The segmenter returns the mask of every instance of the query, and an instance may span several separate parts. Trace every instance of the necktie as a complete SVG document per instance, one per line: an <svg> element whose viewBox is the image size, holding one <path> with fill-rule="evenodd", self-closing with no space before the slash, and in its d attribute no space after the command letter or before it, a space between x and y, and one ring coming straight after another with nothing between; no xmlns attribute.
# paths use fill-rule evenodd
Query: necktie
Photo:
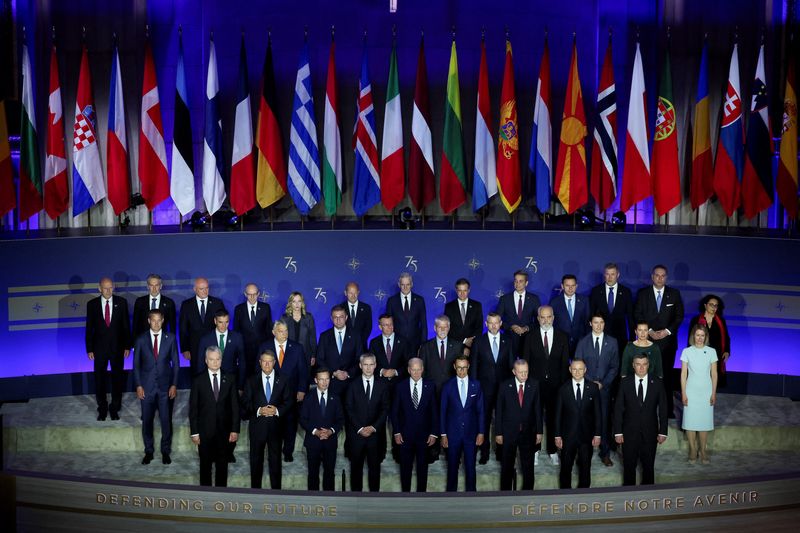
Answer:
<svg viewBox="0 0 800 533"><path fill-rule="evenodd" d="M392 353L392 349L391 345L390 340L388 337L386 340L386 346L385 350L387 358L388 361L391 362Z"/></svg>
<svg viewBox="0 0 800 533"><path fill-rule="evenodd" d="M543 342L545 354L549 357L550 350L548 336L547 337L547 332L544 332L544 337Z"/></svg>
<svg viewBox="0 0 800 533"><path fill-rule="evenodd" d="M251 310L250 315L251 324L255 323L256 315L256 308L255 306L251 306Z"/></svg>
<svg viewBox="0 0 800 533"><path fill-rule="evenodd" d="M371 397L371 380L367 380L366 383L366 395L367 401L369 401Z"/></svg>
<svg viewBox="0 0 800 533"><path fill-rule="evenodd" d="M443 363L445 360L446 354L445 349L444 342L442 339L440 342L440 359Z"/></svg>
<svg viewBox="0 0 800 533"><path fill-rule="evenodd" d="M225 337L224 333L220 333L219 336L219 347L222 352L224 352L225 348Z"/></svg>
<svg viewBox="0 0 800 533"><path fill-rule="evenodd" d="M466 399L466 395L465 382L463 379L459 379L460 385L460 396L462 407L465 407Z"/></svg>
<svg viewBox="0 0 800 533"><path fill-rule="evenodd" d="M595 343L594 347L596 355L599 359L600 353L600 348L599 341L599 337L595 337Z"/></svg>
<svg viewBox="0 0 800 533"><path fill-rule="evenodd" d="M215 374L214 372L213 377L212 388L215 400L215 401L218 400L219 392L219 386L217 376L216 372Z"/></svg>
<svg viewBox="0 0 800 533"><path fill-rule="evenodd" d="M578 403L580 403L582 399L581 391L580 387L580 383L577 383L576 386L577 387L576 392L576 399Z"/></svg>
<svg viewBox="0 0 800 533"><path fill-rule="evenodd" d="M638 393L638 399L641 404L643 404L644 400L643 382L643 378L639 378Z"/></svg>
<svg viewBox="0 0 800 533"><path fill-rule="evenodd" d="M338 351L341 355L343 342L342 336L342 332L340 331L338 332L337 345Z"/></svg>
<svg viewBox="0 0 800 533"><path fill-rule="evenodd" d="M609 287L608 298L608 305L609 313L613 312L615 298L614 300L614 294L613 287Z"/></svg>
<svg viewBox="0 0 800 533"><path fill-rule="evenodd" d="M111 316L110 309L110 305L108 300L107 299L105 307L104 316L105 323L107 327L110 327Z"/></svg>
<svg viewBox="0 0 800 533"><path fill-rule="evenodd" d="M467 303L463 302L461 304L461 315L462 323L465 323L466 317L466 304Z"/></svg>
<svg viewBox="0 0 800 533"><path fill-rule="evenodd" d="M266 401L269 402L271 398L271 389L270 380L268 376L265 380L265 393Z"/></svg>
<svg viewBox="0 0 800 533"><path fill-rule="evenodd" d="M158 342L158 335L160 334L154 334L153 352L154 358L156 361L158 358L158 353L159 349Z"/></svg>
<svg viewBox="0 0 800 533"><path fill-rule="evenodd" d="M285 345L281 344L279 346L279 356L278 360L279 368L282 368L285 355L284 346Z"/></svg>
<svg viewBox="0 0 800 533"><path fill-rule="evenodd" d="M524 395L524 391L523 384L520 384L519 387L518 394L518 398L520 407L522 407L523 403Z"/></svg>
<svg viewBox="0 0 800 533"><path fill-rule="evenodd" d="M408 298L408 296L403 296L404 303L403 304L403 309L405 313L409 312L410 308Z"/></svg>
<svg viewBox="0 0 800 533"><path fill-rule="evenodd" d="M351 317L351 321L355 322L354 321L356 316L356 309L354 304L351 304L350 306L351 314L350 312Z"/></svg>
<svg viewBox="0 0 800 533"><path fill-rule="evenodd" d="M492 346L492 351L494 362L496 363L498 359L499 352L499 348L497 339L497 335L495 335L493 339Z"/></svg>
<svg viewBox="0 0 800 533"><path fill-rule="evenodd" d="M200 314L201 322L205 322L206 312L206 310L205 299L201 300Z"/></svg>
<svg viewBox="0 0 800 533"><path fill-rule="evenodd" d="M568 298L567 300L568 308L568 313L571 321L573 320L574 312L573 307L572 298Z"/></svg>
<svg viewBox="0 0 800 533"><path fill-rule="evenodd" d="M522 318L523 304L523 299L522 295L518 295L517 312L518 318L520 319Z"/></svg>
<svg viewBox="0 0 800 533"><path fill-rule="evenodd" d="M320 410L323 417L325 416L326 405L325 396L325 392L322 392L319 404L320 406Z"/></svg>
<svg viewBox="0 0 800 533"><path fill-rule="evenodd" d="M658 291L657 292L656 303L657 307L657 311L660 312L661 305L662 301L662 295L660 290Z"/></svg>
<svg viewBox="0 0 800 533"><path fill-rule="evenodd" d="M157 298L152 298L151 309L157 309Z"/></svg>
<svg viewBox="0 0 800 533"><path fill-rule="evenodd" d="M414 386L412 394L412 402L414 409L418 409L419 403L418 383L414 381Z"/></svg>

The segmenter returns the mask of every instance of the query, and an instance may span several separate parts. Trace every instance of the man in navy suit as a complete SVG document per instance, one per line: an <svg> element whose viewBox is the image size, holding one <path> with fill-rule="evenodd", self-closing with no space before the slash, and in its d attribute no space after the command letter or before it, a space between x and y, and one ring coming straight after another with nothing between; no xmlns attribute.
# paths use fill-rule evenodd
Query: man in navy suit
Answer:
<svg viewBox="0 0 800 533"><path fill-rule="evenodd" d="M487 333L479 336L475 339L470 357L470 377L477 380L480 384L485 399L484 424L488 435L492 416L496 406L497 392L501 384L512 377L512 370L515 358L512 352L512 343L508 334L499 332L502 326L501 316L493 312L487 315L486 319ZM488 462L491 446L490 438L486 438L481 446L479 463L484 465ZM496 459L501 461L499 445L496 449Z"/></svg>
<svg viewBox="0 0 800 533"><path fill-rule="evenodd" d="M242 337L238 332L229 330L230 318L228 311L223 308L215 312L214 319L215 329L202 337L199 344L200 353L204 353L209 346L218 346L222 352L222 369L225 374L232 374L236 375L241 395L247 375L246 370L244 344ZM206 369L204 361L195 361L195 374L202 374Z"/></svg>
<svg viewBox="0 0 800 533"><path fill-rule="evenodd" d="M363 344L359 351L364 352L367 348L367 342L370 337L373 325L372 310L371 306L363 301L359 301L360 290L359 285L355 282L351 281L346 285L344 293L347 299L340 304L346 308L347 316L346 326L357 333Z"/></svg>
<svg viewBox="0 0 800 533"><path fill-rule="evenodd" d="M413 281L411 274L403 272L398 280L399 293L388 298L385 312L393 317L395 332L409 341L412 355L417 353L419 346L427 340L428 331L426 309L424 298L416 293L412 293Z"/></svg>
<svg viewBox="0 0 800 533"><path fill-rule="evenodd" d="M305 431L304 445L306 449L308 465L307 480L308 490L319 491L319 472L321 463L324 469L323 476L322 489L326 491L333 491L335 487L335 467L338 442L338 435L341 431L344 424L343 408L339 397L329 390L331 374L327 368L318 366L315 374L316 391L310 394L303 403L300 413L300 423Z"/></svg>
<svg viewBox="0 0 800 533"><path fill-rule="evenodd" d="M193 289L195 296L184 300L181 305L179 315L179 338L181 352L185 359L192 361L192 365L197 367L205 356L203 352L199 351L199 344L202 336L214 330L214 318L217 311L224 308L223 302L218 298L209 295L209 281L202 276L195 279Z"/></svg>
<svg viewBox="0 0 800 533"><path fill-rule="evenodd" d="M419 357L423 360L426 372L426 377L432 380L436 385L437 393L441 393L441 388L448 379L454 375L453 365L457 356L463 353L463 344L449 336L450 326L449 318L444 314L435 319L434 325L436 336L423 344L419 349Z"/></svg>
<svg viewBox="0 0 800 533"><path fill-rule="evenodd" d="M403 375L407 361L415 355L410 352L410 346L409 341L394 332L393 317L388 314L382 314L379 318L379 327L382 333L370 341L368 351L376 356L378 376L392 383L400 379Z"/></svg>
<svg viewBox="0 0 800 533"><path fill-rule="evenodd" d="M272 319L271 309L268 303L258 301L260 292L258 286L252 282L245 286L244 293L246 301L239 304L234 308L233 323L233 330L241 334L244 343L246 370L246 375L251 376L258 365L259 353L257 348L271 337Z"/></svg>
<svg viewBox="0 0 800 533"><path fill-rule="evenodd" d="M634 313L633 296L631 290L626 286L619 283L619 269L616 263L607 263L604 268L604 282L594 287L591 292L589 300L591 313L600 312L606 316L606 327L605 332L616 339L622 351L627 343L633 336L635 326L633 314Z"/></svg>
<svg viewBox="0 0 800 533"><path fill-rule="evenodd" d="M603 464L609 467L614 465L609 456L610 430L609 410L611 394L611 386L619 371L619 355L617 341L604 333L605 320L601 313L593 313L591 319L591 333L580 340L576 349L575 359L584 361L586 366L586 378L597 385L600 390L601 422L601 432L600 457Z"/></svg>
<svg viewBox="0 0 800 533"><path fill-rule="evenodd" d="M588 333L588 327L590 311L588 299L576 293L578 285L576 276L572 274L565 274L561 280L562 294L551 299L550 305L553 309L555 328L567 334L569 341L570 357L574 356L576 346L578 341Z"/></svg>
<svg viewBox="0 0 800 533"><path fill-rule="evenodd" d="M534 322L534 318L540 303L538 296L526 290L528 283L528 272L524 270L518 270L514 275L514 291L500 297L496 311L500 315L505 331L511 333L513 352L516 358L523 345L522 341L523 337L530 329Z"/></svg>
<svg viewBox="0 0 800 533"><path fill-rule="evenodd" d="M147 282L148 294L137 298L134 303L132 328L134 341L142 334L148 331L150 327L148 311L152 309L161 309L164 321L164 330L176 335L176 307L175 303L172 299L161 293L162 287L162 279L160 275L156 274L148 274L146 282Z"/></svg>
<svg viewBox="0 0 800 533"><path fill-rule="evenodd" d="M391 414L394 442L399 448L401 488L402 492L410 492L413 466L416 462L417 474L417 492L427 492L428 451L437 441L439 431L439 407L433 382L422 378L424 368L422 359L414 357L409 360L407 370L410 377L397 384L392 404Z"/></svg>
<svg viewBox="0 0 800 533"><path fill-rule="evenodd" d="M444 313L450 320L450 336L455 340L462 342L465 346L464 352L469 354L475 338L483 332L483 314L482 305L479 301L469 298L470 284L466 278L460 278L455 282L456 298L445 305Z"/></svg>
<svg viewBox="0 0 800 533"><path fill-rule="evenodd" d="M338 397L342 397L349 382L358 372L358 363L362 342L357 333L346 326L347 312L341 305L336 305L331 310L331 318L333 327L323 332L320 336L317 351L317 364L331 370L331 392Z"/></svg>
<svg viewBox="0 0 800 533"><path fill-rule="evenodd" d="M145 454L141 464L148 464L153 460L154 448L153 424L156 408L159 413L161 432L160 450L163 464L171 464L171 443L172 439L171 402L176 397L179 366L178 348L175 335L163 329L164 312L155 307L148 312L149 330L141 334L134 343L133 375L136 394L141 403L142 435L145 447Z"/></svg>
<svg viewBox="0 0 800 533"><path fill-rule="evenodd" d="M469 356L462 354L455 358L454 367L457 375L446 382L442 389L440 417L441 431L441 447L446 449L448 462L446 490L451 493L457 490L460 461L463 454L465 466L465 491L476 491L476 466L477 450L484 443L485 427L484 400L480 385L476 380L469 380Z"/></svg>

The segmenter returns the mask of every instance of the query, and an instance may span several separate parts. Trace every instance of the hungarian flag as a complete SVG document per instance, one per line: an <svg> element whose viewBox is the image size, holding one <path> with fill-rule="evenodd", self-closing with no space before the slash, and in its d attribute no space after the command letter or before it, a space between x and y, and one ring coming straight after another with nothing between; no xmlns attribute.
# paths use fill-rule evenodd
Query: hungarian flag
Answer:
<svg viewBox="0 0 800 533"><path fill-rule="evenodd" d="M287 193L287 168L283 151L281 134L275 113L277 103L271 41L269 39L262 70L261 89L256 137L257 159L257 179L256 194L259 205L263 208L270 206L282 198Z"/></svg>
<svg viewBox="0 0 800 533"><path fill-rule="evenodd" d="M676 113L673 102L673 91L671 73L669 47L665 51L659 88L659 96L657 104L653 149L652 174L654 205L659 215L665 214L680 203L681 198Z"/></svg>
<svg viewBox="0 0 800 533"><path fill-rule="evenodd" d="M366 43L365 41L362 56L362 62L361 75L359 83L358 116L356 123L355 144L355 157L353 207L356 215L360 217L381 200L381 182L378 167L378 158L373 98L369 76Z"/></svg>
<svg viewBox="0 0 800 533"><path fill-rule="evenodd" d="M774 192L772 177L772 149L771 132L768 109L768 96L767 92L764 62L764 43L760 48L751 97L751 109L746 138L746 150L742 189L742 198L745 218L752 218L771 205Z"/></svg>
<svg viewBox="0 0 800 533"><path fill-rule="evenodd" d="M401 101L399 88L396 45L392 49L386 98L382 145L381 175L380 179L381 199L384 206L388 211L392 211L403 198L405 193L404 157L403 148L403 132L401 110Z"/></svg>
<svg viewBox="0 0 800 533"><path fill-rule="evenodd" d="M139 155L138 170L141 187L141 193L150 212L170 195L170 187L162 120L155 65L150 45L148 40L145 49L145 60L142 93L141 122L139 140Z"/></svg>
<svg viewBox="0 0 800 533"><path fill-rule="evenodd" d="M117 216L130 207L130 188L128 162L127 139L125 121L125 110L121 77L121 71L117 47L115 46L112 61L109 106L107 144L107 162L108 196L109 202ZM142 157L145 151L140 134L140 179L144 187L144 180L141 168Z"/></svg>
<svg viewBox="0 0 800 533"><path fill-rule="evenodd" d="M588 201L587 169L584 141L587 133L586 120L578 69L577 46L573 43L570 71L567 86L563 113L559 148L556 171L555 186L557 197L568 214L572 214Z"/></svg>
<svg viewBox="0 0 800 533"><path fill-rule="evenodd" d="M417 68L412 119L412 134L409 161L409 195L412 203L417 211L422 211L435 197L434 169L430 113L429 106L427 72L424 51L424 40L421 40Z"/></svg>
<svg viewBox="0 0 800 533"><path fill-rule="evenodd" d="M507 39L506 46L504 74L500 104L500 121L498 137L497 163L496 167L497 179L497 185L501 199L508 212L512 213L519 205L521 201L521 175L519 155L519 135L511 43Z"/></svg>
<svg viewBox="0 0 800 533"><path fill-rule="evenodd" d="M722 118L715 163L713 184L715 192L723 209L729 218L740 205L741 189L741 184L744 162L743 127L742 108L738 61L738 45L734 44L730 63L729 74L726 90L722 102Z"/></svg>
<svg viewBox="0 0 800 533"><path fill-rule="evenodd" d="M546 213L550 208L552 188L552 138L550 84L550 69L548 43L545 39L537 85L534 113L529 168L533 172L536 183L536 205L540 213Z"/></svg>
<svg viewBox="0 0 800 533"><path fill-rule="evenodd" d="M477 211L486 205L491 197L497 194L497 183L495 153L494 143L490 128L492 122L491 118L487 60L486 56L485 43L482 39L481 46L481 58L479 74L476 121L475 156L475 166L473 176L473 211Z"/></svg>
<svg viewBox="0 0 800 533"><path fill-rule="evenodd" d="M36 128L36 115L34 103L32 72L27 44L23 44L22 57L22 101L20 145L19 186L19 220L24 222L43 208L43 186L41 176L38 142L38 136Z"/></svg>
<svg viewBox="0 0 800 533"><path fill-rule="evenodd" d="M88 51L84 44L82 51L82 55L76 100L75 117L73 132L73 218L88 210L95 204L107 196L99 153L95 107L93 102L91 76L89 68Z"/></svg>
<svg viewBox="0 0 800 533"><path fill-rule="evenodd" d="M790 40L789 49L789 55L784 102L782 133L780 145L780 155L776 182L779 201L783 205L787 215L792 219L796 219L798 211L798 166L797 157L798 153L797 140L798 133L797 120L797 100L795 86L794 43Z"/></svg>
<svg viewBox="0 0 800 533"><path fill-rule="evenodd" d="M709 93L708 86L708 60L707 43L704 43L701 59L697 90L694 109L692 160L692 170L690 192L692 209L696 209L710 198L713 194L713 164L711 147Z"/></svg>
<svg viewBox="0 0 800 533"><path fill-rule="evenodd" d="M179 51L176 78L176 90L173 135L173 142L170 193L173 200L181 215L184 216L195 209L195 193L192 133L188 101L188 93L185 74L183 56L182 37L179 31Z"/></svg>
<svg viewBox="0 0 800 533"><path fill-rule="evenodd" d="M322 163L324 204L326 213L331 216L335 215L340 204L343 189L342 159L340 129L338 118L337 96L335 66L335 43L332 39L329 58L326 89L323 140L323 159Z"/></svg>
<svg viewBox="0 0 800 533"><path fill-rule="evenodd" d="M617 132L617 106L613 66L611 40L610 37L602 68L597 98L597 105L598 123L594 129L593 139L592 166L590 183L591 193L601 211L605 211L610 207L617 195L617 179L618 165L616 136Z"/></svg>
<svg viewBox="0 0 800 533"><path fill-rule="evenodd" d="M54 220L67 210L69 202L69 194L66 171L67 163L66 164L63 110L57 61L56 48L54 44L51 51L50 66L48 123L46 138L46 153L44 171L44 208L50 218Z"/></svg>
<svg viewBox="0 0 800 533"><path fill-rule="evenodd" d="M466 173L462 126L456 45L454 40L452 44L449 65L445 108L442 157L440 177L440 205L445 215L450 214L466 201Z"/></svg>
<svg viewBox="0 0 800 533"><path fill-rule="evenodd" d="M640 47L637 41L631 84L627 125L626 144L620 205L622 211L627 211L635 204L651 196L651 181L646 112L646 95Z"/></svg>
<svg viewBox="0 0 800 533"><path fill-rule="evenodd" d="M235 114L231 173L230 184L230 200L232 209L240 216L256 206L255 188L255 179L253 153L253 134L250 95L244 37L242 37L240 51L240 63Z"/></svg>

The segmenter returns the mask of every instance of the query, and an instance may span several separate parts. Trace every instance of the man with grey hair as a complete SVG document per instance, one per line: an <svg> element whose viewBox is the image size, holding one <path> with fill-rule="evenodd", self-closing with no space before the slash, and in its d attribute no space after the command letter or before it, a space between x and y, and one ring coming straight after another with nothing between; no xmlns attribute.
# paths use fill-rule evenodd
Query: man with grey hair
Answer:
<svg viewBox="0 0 800 533"><path fill-rule="evenodd" d="M449 337L450 325L450 319L445 315L441 315L436 318L434 323L435 337L425 342L419 349L419 357L423 360L426 371L426 376L436 384L437 395L441 390L442 385L451 377L455 375L453 364L457 355L463 353L464 347L462 342Z"/></svg>
<svg viewBox="0 0 800 533"><path fill-rule="evenodd" d="M150 327L148 314L150 310L157 309L161 311L164 323L163 330L171 333L176 334L176 306L174 301L161 292L163 284L161 276L157 274L151 273L146 278L148 294L135 299L133 311L132 339L136 340L139 336L148 331Z"/></svg>
<svg viewBox="0 0 800 533"><path fill-rule="evenodd" d="M424 298L416 293L412 293L413 281L411 273L405 272L400 275L398 281L399 293L392 296L387 300L386 313L391 315L394 321L395 333L409 340L411 353L416 353L420 345L426 341L428 333L426 307Z"/></svg>

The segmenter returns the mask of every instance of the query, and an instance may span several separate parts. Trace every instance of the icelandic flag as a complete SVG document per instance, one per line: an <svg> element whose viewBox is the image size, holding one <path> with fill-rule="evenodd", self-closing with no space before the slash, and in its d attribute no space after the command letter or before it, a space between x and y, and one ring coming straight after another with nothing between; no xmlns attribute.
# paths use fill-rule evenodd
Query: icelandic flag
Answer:
<svg viewBox="0 0 800 533"><path fill-rule="evenodd" d="M308 45L306 43L301 52L296 79L292 118L291 123L288 173L289 177L288 184L289 193L301 214L306 215L318 202L321 196L319 159L309 59Z"/></svg>
<svg viewBox="0 0 800 533"><path fill-rule="evenodd" d="M545 41L538 80L536 93L532 137L532 144L530 152L529 168L534 173L536 184L536 201L537 209L542 213L549 211L551 194L552 178L552 133L550 113L550 77L549 54L547 41Z"/></svg>
<svg viewBox="0 0 800 533"><path fill-rule="evenodd" d="M354 185L353 207L356 216L361 217L373 206L381 201L380 178L378 168L378 158L376 136L374 107L368 70L367 51L365 43L362 58L361 76L359 84L358 115L356 130Z"/></svg>
<svg viewBox="0 0 800 533"><path fill-rule="evenodd" d="M89 68L88 51L85 45L82 51L82 55L76 100L75 119L73 131L73 217L78 216L106 197L106 190L97 139L96 117L91 88L91 76Z"/></svg>
<svg viewBox="0 0 800 533"><path fill-rule="evenodd" d="M202 171L203 197L209 214L213 215L222 205L226 197L224 182L222 176L222 141L221 120L218 107L219 89L215 48L212 39L210 47L205 100L205 122Z"/></svg>

